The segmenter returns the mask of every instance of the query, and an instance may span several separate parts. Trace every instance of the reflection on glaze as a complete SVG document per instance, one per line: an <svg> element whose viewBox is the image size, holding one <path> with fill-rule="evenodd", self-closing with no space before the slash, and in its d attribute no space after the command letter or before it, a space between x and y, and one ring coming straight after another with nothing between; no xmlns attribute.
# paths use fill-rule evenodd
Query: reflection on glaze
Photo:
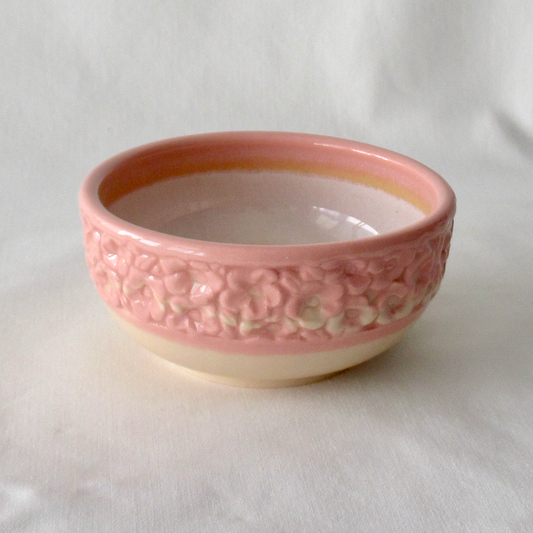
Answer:
<svg viewBox="0 0 533 533"><path fill-rule="evenodd" d="M273 245L288 245L351 241L401 228L423 219L423 213L411 204L384 191L334 178L301 173L262 171L252 172L226 171L197 174L164 180L125 195L108 207L116 216L139 226L163 233L197 240L221 243Z"/></svg>

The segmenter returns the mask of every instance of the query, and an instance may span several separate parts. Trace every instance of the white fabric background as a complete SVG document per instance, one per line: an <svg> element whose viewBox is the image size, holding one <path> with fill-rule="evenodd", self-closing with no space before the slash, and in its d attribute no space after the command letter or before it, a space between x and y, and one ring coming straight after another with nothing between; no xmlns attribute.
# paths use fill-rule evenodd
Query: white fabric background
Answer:
<svg viewBox="0 0 533 533"><path fill-rule="evenodd" d="M385 0L299 1L273 0L151 1L1 0L0 21L0 532L310 532L533 532L533 4L528 0ZM81 181L92 167L120 150L167 137L209 131L250 129L300 131L345 137L383 146L416 158L441 173L458 193L458 211L448 270L440 292L411 334L393 350L332 380L295 389L243 390L193 380L141 349L121 333L109 319L89 279L84 260L76 194Z"/></svg>

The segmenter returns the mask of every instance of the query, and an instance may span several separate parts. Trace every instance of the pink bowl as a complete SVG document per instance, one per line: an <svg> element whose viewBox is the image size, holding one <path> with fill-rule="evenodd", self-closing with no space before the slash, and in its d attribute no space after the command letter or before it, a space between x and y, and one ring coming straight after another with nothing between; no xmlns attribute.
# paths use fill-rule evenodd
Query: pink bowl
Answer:
<svg viewBox="0 0 533 533"><path fill-rule="evenodd" d="M444 273L452 230L456 198L447 183L429 168L396 153L352 141L305 134L261 132L235 132L198 135L161 141L124 152L99 165L85 180L79 192L87 261L95 286L120 326L149 350L209 379L232 384L263 387L302 384L321 379L362 362L394 345L417 320L437 291Z"/></svg>

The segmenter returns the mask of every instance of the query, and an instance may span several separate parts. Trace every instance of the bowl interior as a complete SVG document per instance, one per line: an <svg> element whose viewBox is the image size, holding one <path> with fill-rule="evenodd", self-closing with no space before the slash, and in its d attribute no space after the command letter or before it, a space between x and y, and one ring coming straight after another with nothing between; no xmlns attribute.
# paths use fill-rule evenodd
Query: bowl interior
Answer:
<svg viewBox="0 0 533 533"><path fill-rule="evenodd" d="M350 241L400 229L421 220L425 216L424 212L410 202L380 188L353 180L349 181L337 177L304 172L260 168L256 169L229 169L170 176L119 196L107 207L112 213L122 219L142 227L171 235L205 241L236 244L289 245Z"/></svg>

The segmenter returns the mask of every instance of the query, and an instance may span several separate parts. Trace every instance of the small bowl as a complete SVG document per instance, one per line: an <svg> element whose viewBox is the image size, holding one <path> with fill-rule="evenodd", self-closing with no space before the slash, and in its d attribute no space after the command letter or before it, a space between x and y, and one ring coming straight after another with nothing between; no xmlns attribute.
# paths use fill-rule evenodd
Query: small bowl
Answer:
<svg viewBox="0 0 533 533"><path fill-rule="evenodd" d="M393 152L352 141L305 134L262 132L232 132L190 136L157 142L121 153L98 166L82 183L80 198L87 261L95 286L120 327L149 350L205 378L233 385L267 387L298 385L323 379L366 360L395 345L417 320L436 293L444 273L452 231L455 202L454 192L439 175L417 162Z"/></svg>

